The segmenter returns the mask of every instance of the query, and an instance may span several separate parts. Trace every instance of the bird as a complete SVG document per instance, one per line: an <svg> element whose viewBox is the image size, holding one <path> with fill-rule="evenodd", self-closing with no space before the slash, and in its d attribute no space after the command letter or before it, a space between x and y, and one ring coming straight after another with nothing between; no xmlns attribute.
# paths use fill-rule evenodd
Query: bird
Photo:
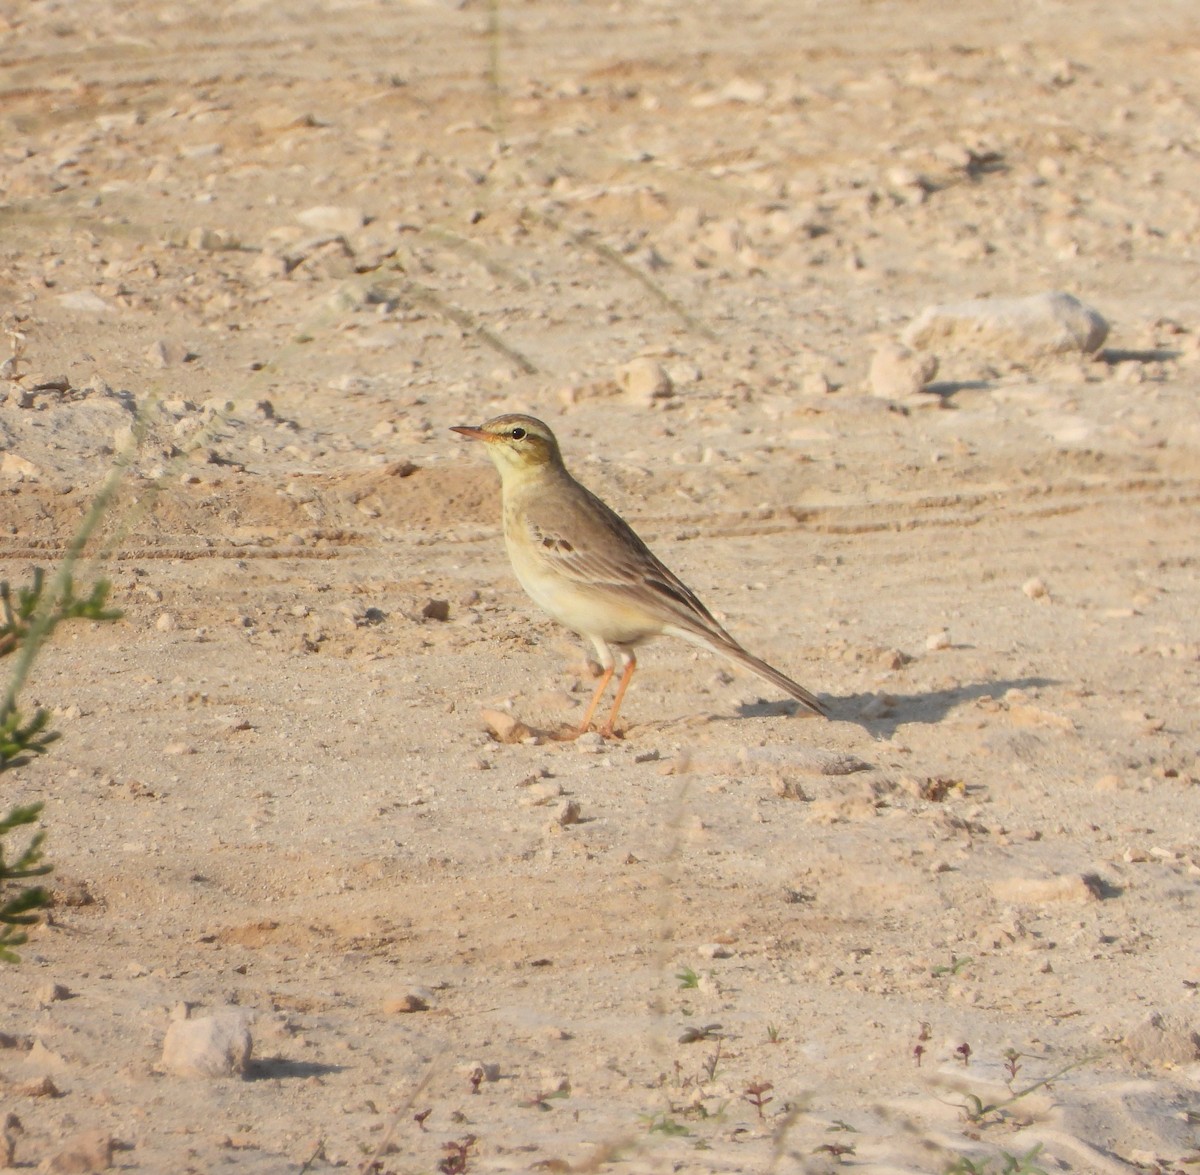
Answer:
<svg viewBox="0 0 1200 1175"><path fill-rule="evenodd" d="M620 673L612 709L599 734L612 738L617 717L637 664L635 647L649 638L664 634L680 637L742 665L787 693L813 714L828 718L826 706L813 694L764 661L748 652L726 631L694 593L656 557L634 530L612 509L567 472L555 434L543 421L528 415L509 412L477 426L457 425L451 431L483 444L500 474L504 539L514 573L529 597L555 620L592 642L603 672L575 736L590 731L594 715L619 665Z"/></svg>

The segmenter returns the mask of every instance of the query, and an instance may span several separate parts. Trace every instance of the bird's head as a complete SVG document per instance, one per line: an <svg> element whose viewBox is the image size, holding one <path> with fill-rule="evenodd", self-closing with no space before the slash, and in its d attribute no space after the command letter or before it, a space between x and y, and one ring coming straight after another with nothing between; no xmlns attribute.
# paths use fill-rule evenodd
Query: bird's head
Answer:
<svg viewBox="0 0 1200 1175"><path fill-rule="evenodd" d="M556 439L548 426L536 418L521 414L505 414L491 419L480 426L453 426L452 430L470 439L482 441L503 479L513 474L521 476L536 472L544 467L561 465L561 457Z"/></svg>

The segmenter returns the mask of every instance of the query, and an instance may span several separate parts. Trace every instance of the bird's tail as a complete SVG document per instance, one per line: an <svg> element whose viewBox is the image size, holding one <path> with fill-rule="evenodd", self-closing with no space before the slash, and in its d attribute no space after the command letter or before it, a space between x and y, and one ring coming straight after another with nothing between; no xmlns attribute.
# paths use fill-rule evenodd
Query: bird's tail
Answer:
<svg viewBox="0 0 1200 1175"><path fill-rule="evenodd" d="M748 668L765 680L775 685L816 715L828 717L828 711L824 704L809 691L764 661L749 653L714 621L706 627L676 625L664 630L709 649Z"/></svg>
<svg viewBox="0 0 1200 1175"><path fill-rule="evenodd" d="M712 646L724 655L750 669L764 679L774 684L795 699L812 712L823 717L828 717L828 711L824 704L813 694L761 659L749 653L738 645L728 646L722 644Z"/></svg>

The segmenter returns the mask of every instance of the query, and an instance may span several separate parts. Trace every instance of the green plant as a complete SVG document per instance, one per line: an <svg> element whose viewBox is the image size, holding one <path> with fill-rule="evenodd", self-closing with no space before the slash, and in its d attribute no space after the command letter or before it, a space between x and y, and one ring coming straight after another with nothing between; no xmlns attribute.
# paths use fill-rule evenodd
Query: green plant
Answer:
<svg viewBox="0 0 1200 1175"><path fill-rule="evenodd" d="M1096 1058L1086 1057L1068 1064L1051 1074L1014 1093L1009 1097L996 1102L985 1102L976 1095L968 1092L963 1093L967 1104L960 1104L959 1108L970 1123L977 1126L985 1125L991 1116L1002 1117L1003 1111L1016 1102L1042 1088L1048 1087L1056 1080L1068 1072L1083 1065Z"/></svg>
<svg viewBox="0 0 1200 1175"><path fill-rule="evenodd" d="M698 973L690 967L686 967L676 973L675 978L679 983L680 989L695 989L699 987L700 977Z"/></svg>
<svg viewBox="0 0 1200 1175"><path fill-rule="evenodd" d="M42 862L41 847L45 834L42 830L36 831L25 847L10 864L5 859L3 838L14 829L35 824L43 806L39 803L13 809L0 820L0 961L14 963L19 961L19 956L11 949L24 943L28 937L22 928L36 922L38 915L34 912L49 903L49 894L43 887L37 886L23 889L7 901L3 900L7 883L47 874L51 867Z"/></svg>
<svg viewBox="0 0 1200 1175"><path fill-rule="evenodd" d="M41 707L26 720L18 708L17 697L41 642L64 620L79 618L95 620L115 620L121 613L106 607L110 586L106 580L98 580L86 596L76 596L70 570L71 558L78 556L79 540L49 592L44 571L35 567L31 586L13 589L8 581L0 582L0 657L20 650L16 668L0 707L0 772L26 762L31 756L43 754L60 735L49 729L50 713ZM49 873L52 867L41 859L45 830L38 830L11 863L5 861L3 838L14 830L36 823L43 805L39 803L14 807L0 821L0 962L19 962L19 957L13 949L28 940L23 928L37 922L37 911L49 903L49 892L39 885L18 890L13 897L5 897L9 884Z"/></svg>
<svg viewBox="0 0 1200 1175"><path fill-rule="evenodd" d="M691 1132L687 1127L676 1121L665 1113L660 1113L650 1116L643 1116L642 1121L646 1123L646 1129L648 1133L658 1133L670 1136L688 1136Z"/></svg>
<svg viewBox="0 0 1200 1175"><path fill-rule="evenodd" d="M932 969L931 973L933 977L941 977L947 975L957 975L962 969L970 964L974 961L973 957L968 956L959 958L959 957L952 955L950 964L936 966Z"/></svg>
<svg viewBox="0 0 1200 1175"><path fill-rule="evenodd" d="M1044 1146L1039 1142L1024 1154L1016 1155L1003 1150L994 1158L1001 1165L993 1166L994 1161L991 1157L979 1160L972 1160L964 1156L959 1157L953 1164L945 1168L943 1175L1048 1175L1045 1169L1035 1161Z"/></svg>

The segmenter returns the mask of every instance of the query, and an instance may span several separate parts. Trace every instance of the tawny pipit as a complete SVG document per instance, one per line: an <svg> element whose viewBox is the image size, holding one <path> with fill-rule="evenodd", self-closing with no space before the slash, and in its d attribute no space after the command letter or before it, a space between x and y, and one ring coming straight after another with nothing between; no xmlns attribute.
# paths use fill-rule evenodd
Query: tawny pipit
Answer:
<svg viewBox="0 0 1200 1175"><path fill-rule="evenodd" d="M592 641L604 671L578 730L585 733L620 660L621 674L612 710L600 733L612 736L616 717L636 666L635 645L663 633L683 638L740 663L789 694L810 711L825 716L826 709L814 695L765 662L747 652L724 630L690 589L665 567L621 518L566 471L554 433L542 422L527 415L505 414L477 426L455 426L453 431L484 443L501 476L504 535L513 570L529 596L556 620Z"/></svg>

